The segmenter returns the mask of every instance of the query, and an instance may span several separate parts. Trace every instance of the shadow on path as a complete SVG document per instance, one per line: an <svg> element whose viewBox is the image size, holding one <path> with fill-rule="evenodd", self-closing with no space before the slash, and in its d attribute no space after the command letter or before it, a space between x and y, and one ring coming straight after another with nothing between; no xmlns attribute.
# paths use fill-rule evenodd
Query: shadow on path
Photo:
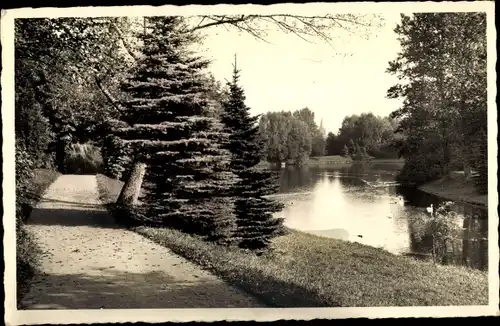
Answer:
<svg viewBox="0 0 500 326"><path fill-rule="evenodd" d="M51 198L41 198L38 203L47 203L60 204L73 206L76 208L102 208L102 205L100 204L84 203L80 202L63 200Z"/></svg>
<svg viewBox="0 0 500 326"><path fill-rule="evenodd" d="M101 228L109 228L111 229L122 228L117 225L112 217L103 208L99 209L87 209L55 208L34 208L26 225L34 225L53 226L57 225L62 226L87 226Z"/></svg>
<svg viewBox="0 0 500 326"><path fill-rule="evenodd" d="M161 271L142 273L136 273L114 270L110 268L94 269L86 273L38 275L32 285L31 295L25 297L21 310L46 309L138 309L145 308L150 309L173 308L248 308L257 306L255 301L246 300L237 293L233 296L229 295L226 286L222 283L200 278L194 281L181 281L172 276Z"/></svg>

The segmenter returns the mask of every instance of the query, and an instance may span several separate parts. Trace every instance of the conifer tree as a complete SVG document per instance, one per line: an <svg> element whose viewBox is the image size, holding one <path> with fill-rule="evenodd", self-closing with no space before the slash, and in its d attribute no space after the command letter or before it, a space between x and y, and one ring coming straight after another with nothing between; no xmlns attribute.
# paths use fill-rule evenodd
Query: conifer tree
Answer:
<svg viewBox="0 0 500 326"><path fill-rule="evenodd" d="M223 106L222 121L230 135L228 147L232 154L231 169L238 177L240 181L234 186L235 204L236 229L234 235L239 243L240 247L257 250L267 248L272 238L283 233L283 219L273 217L273 213L280 211L284 206L280 203L263 197L277 191L278 185L276 178L269 169L262 168L257 166L263 156L264 145L259 133L258 116L250 116L249 109L246 105L244 91L239 85L239 72L235 61L232 81L228 82L229 90L229 97Z"/></svg>
<svg viewBox="0 0 500 326"><path fill-rule="evenodd" d="M136 159L148 166L142 189L144 208L137 215L148 223L156 225L175 227L183 231L202 235L211 240L225 240L233 229L230 207L230 190L235 180L234 176L229 170L230 152L222 147L226 142L227 134L222 133L222 125L208 113L215 107L209 98L209 85L207 75L204 70L208 65L208 61L188 51L187 46L197 41L197 35L188 31L182 17L174 16L145 18L145 28L141 37L143 41L143 58L139 60L130 75L122 84L122 89L129 97L125 103L128 108L122 118L129 123L128 127L118 129L116 134L133 147Z"/></svg>

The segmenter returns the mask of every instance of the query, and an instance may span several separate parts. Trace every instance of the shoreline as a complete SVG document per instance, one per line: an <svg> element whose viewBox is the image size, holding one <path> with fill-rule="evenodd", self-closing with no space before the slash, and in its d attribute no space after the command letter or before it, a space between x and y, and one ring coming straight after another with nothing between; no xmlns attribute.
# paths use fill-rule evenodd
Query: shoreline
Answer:
<svg viewBox="0 0 500 326"><path fill-rule="evenodd" d="M328 156L310 157L303 165L303 167L310 167L333 166L350 166L354 164L404 164L404 159L395 159L375 158L365 161L356 161L349 157L345 157L337 155ZM276 167L276 164L266 161L262 161L258 164L261 166L272 167L270 168ZM296 165L291 164L287 167L292 167Z"/></svg>
<svg viewBox="0 0 500 326"><path fill-rule="evenodd" d="M487 209L488 207L488 194L482 195L477 193L473 184L469 181L465 181L463 176L459 173L454 173L451 178L446 180L443 178L433 181L427 183L418 187L417 189L424 192L450 200L483 207Z"/></svg>

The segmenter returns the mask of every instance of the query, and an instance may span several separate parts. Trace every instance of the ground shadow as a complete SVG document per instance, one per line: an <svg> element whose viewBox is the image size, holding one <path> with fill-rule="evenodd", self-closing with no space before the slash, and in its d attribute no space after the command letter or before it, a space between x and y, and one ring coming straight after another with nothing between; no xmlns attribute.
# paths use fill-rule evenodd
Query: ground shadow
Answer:
<svg viewBox="0 0 500 326"><path fill-rule="evenodd" d="M318 295L303 287L292 283L283 281L254 269L249 268L247 269L243 268L237 271L231 271L219 273L219 276L229 284L242 289L250 294L256 293L261 300L270 306L281 308L307 308L330 307L340 307L341 305L337 303L330 304L321 300ZM236 278L234 274L238 274Z"/></svg>
<svg viewBox="0 0 500 326"><path fill-rule="evenodd" d="M134 273L104 268L84 273L53 275L38 275L34 278L30 293L26 295L18 309L24 310L41 309L149 309L176 308L234 308L265 307L257 299L249 300L240 293L229 290L226 285L218 281L201 277L188 281L180 279L161 271L141 273Z"/></svg>
<svg viewBox="0 0 500 326"><path fill-rule="evenodd" d="M36 225L53 226L57 225L62 226L88 226L102 228L112 228L110 229L122 228L116 224L114 220L104 208L96 208L91 209L83 207L79 207L79 210L76 205L75 207L61 208L33 208L29 219L26 224L29 225Z"/></svg>
<svg viewBox="0 0 500 326"><path fill-rule="evenodd" d="M58 199L48 198L43 198L39 200L39 203L56 203L65 204L65 206L69 205L76 208L102 208L104 207L100 204L95 204L83 203L79 202L62 200Z"/></svg>

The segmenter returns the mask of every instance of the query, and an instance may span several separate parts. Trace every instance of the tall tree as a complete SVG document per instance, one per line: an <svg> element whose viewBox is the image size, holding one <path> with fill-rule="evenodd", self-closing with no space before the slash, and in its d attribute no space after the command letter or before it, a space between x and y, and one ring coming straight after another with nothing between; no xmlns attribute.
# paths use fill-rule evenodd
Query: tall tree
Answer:
<svg viewBox="0 0 500 326"><path fill-rule="evenodd" d="M209 62L188 51L188 46L197 40L197 35L188 31L182 17L145 17L145 28L142 34L144 57L138 61L128 77L122 84L122 89L129 97L125 103L128 108L122 118L131 126L117 128L116 135L132 146L137 161L148 165L148 170L144 177L143 200L146 208L139 211L139 215L146 220L155 224L172 226L187 232L199 234L210 240L225 241L230 235L233 220L230 209L230 190L235 180L228 166L230 158L229 152L220 146L226 143L227 134L222 132L222 126L210 113L215 107L207 95L210 85L205 70Z"/></svg>
<svg viewBox="0 0 500 326"><path fill-rule="evenodd" d="M404 150L405 154L409 159L406 171L410 179L413 172L420 183L432 178L448 176L453 162L459 162L467 173L472 165L477 169L486 157L474 154L481 152L478 148L487 140L480 135L486 134L486 22L484 13L420 13L410 16L402 15L402 20L395 30L399 37L402 49L397 58L389 63L388 72L397 75L401 82L388 90L388 96L392 98L404 98L403 106L391 115L400 121L399 130L405 133ZM423 171L411 171L410 164L416 168L425 161L430 165L439 166L439 173L435 173L435 169L427 167L428 175Z"/></svg>
<svg viewBox="0 0 500 326"><path fill-rule="evenodd" d="M326 141L326 151L327 155L343 155L345 154L343 150L346 145L347 147L347 144L341 141L338 136L331 132L329 132Z"/></svg>
<svg viewBox="0 0 500 326"><path fill-rule="evenodd" d="M239 85L239 72L235 61L232 80L229 84L229 98L224 102L222 120L230 135L228 148L232 154L231 170L241 179L235 188L235 202L236 230L235 235L239 242L240 247L254 249L262 249L268 247L271 239L283 231L283 219L273 217L274 213L280 211L284 206L280 203L264 197L276 192L279 187L278 179L269 169L257 166L261 159L264 145L259 133L258 116L250 116L250 108L246 106L244 91Z"/></svg>

